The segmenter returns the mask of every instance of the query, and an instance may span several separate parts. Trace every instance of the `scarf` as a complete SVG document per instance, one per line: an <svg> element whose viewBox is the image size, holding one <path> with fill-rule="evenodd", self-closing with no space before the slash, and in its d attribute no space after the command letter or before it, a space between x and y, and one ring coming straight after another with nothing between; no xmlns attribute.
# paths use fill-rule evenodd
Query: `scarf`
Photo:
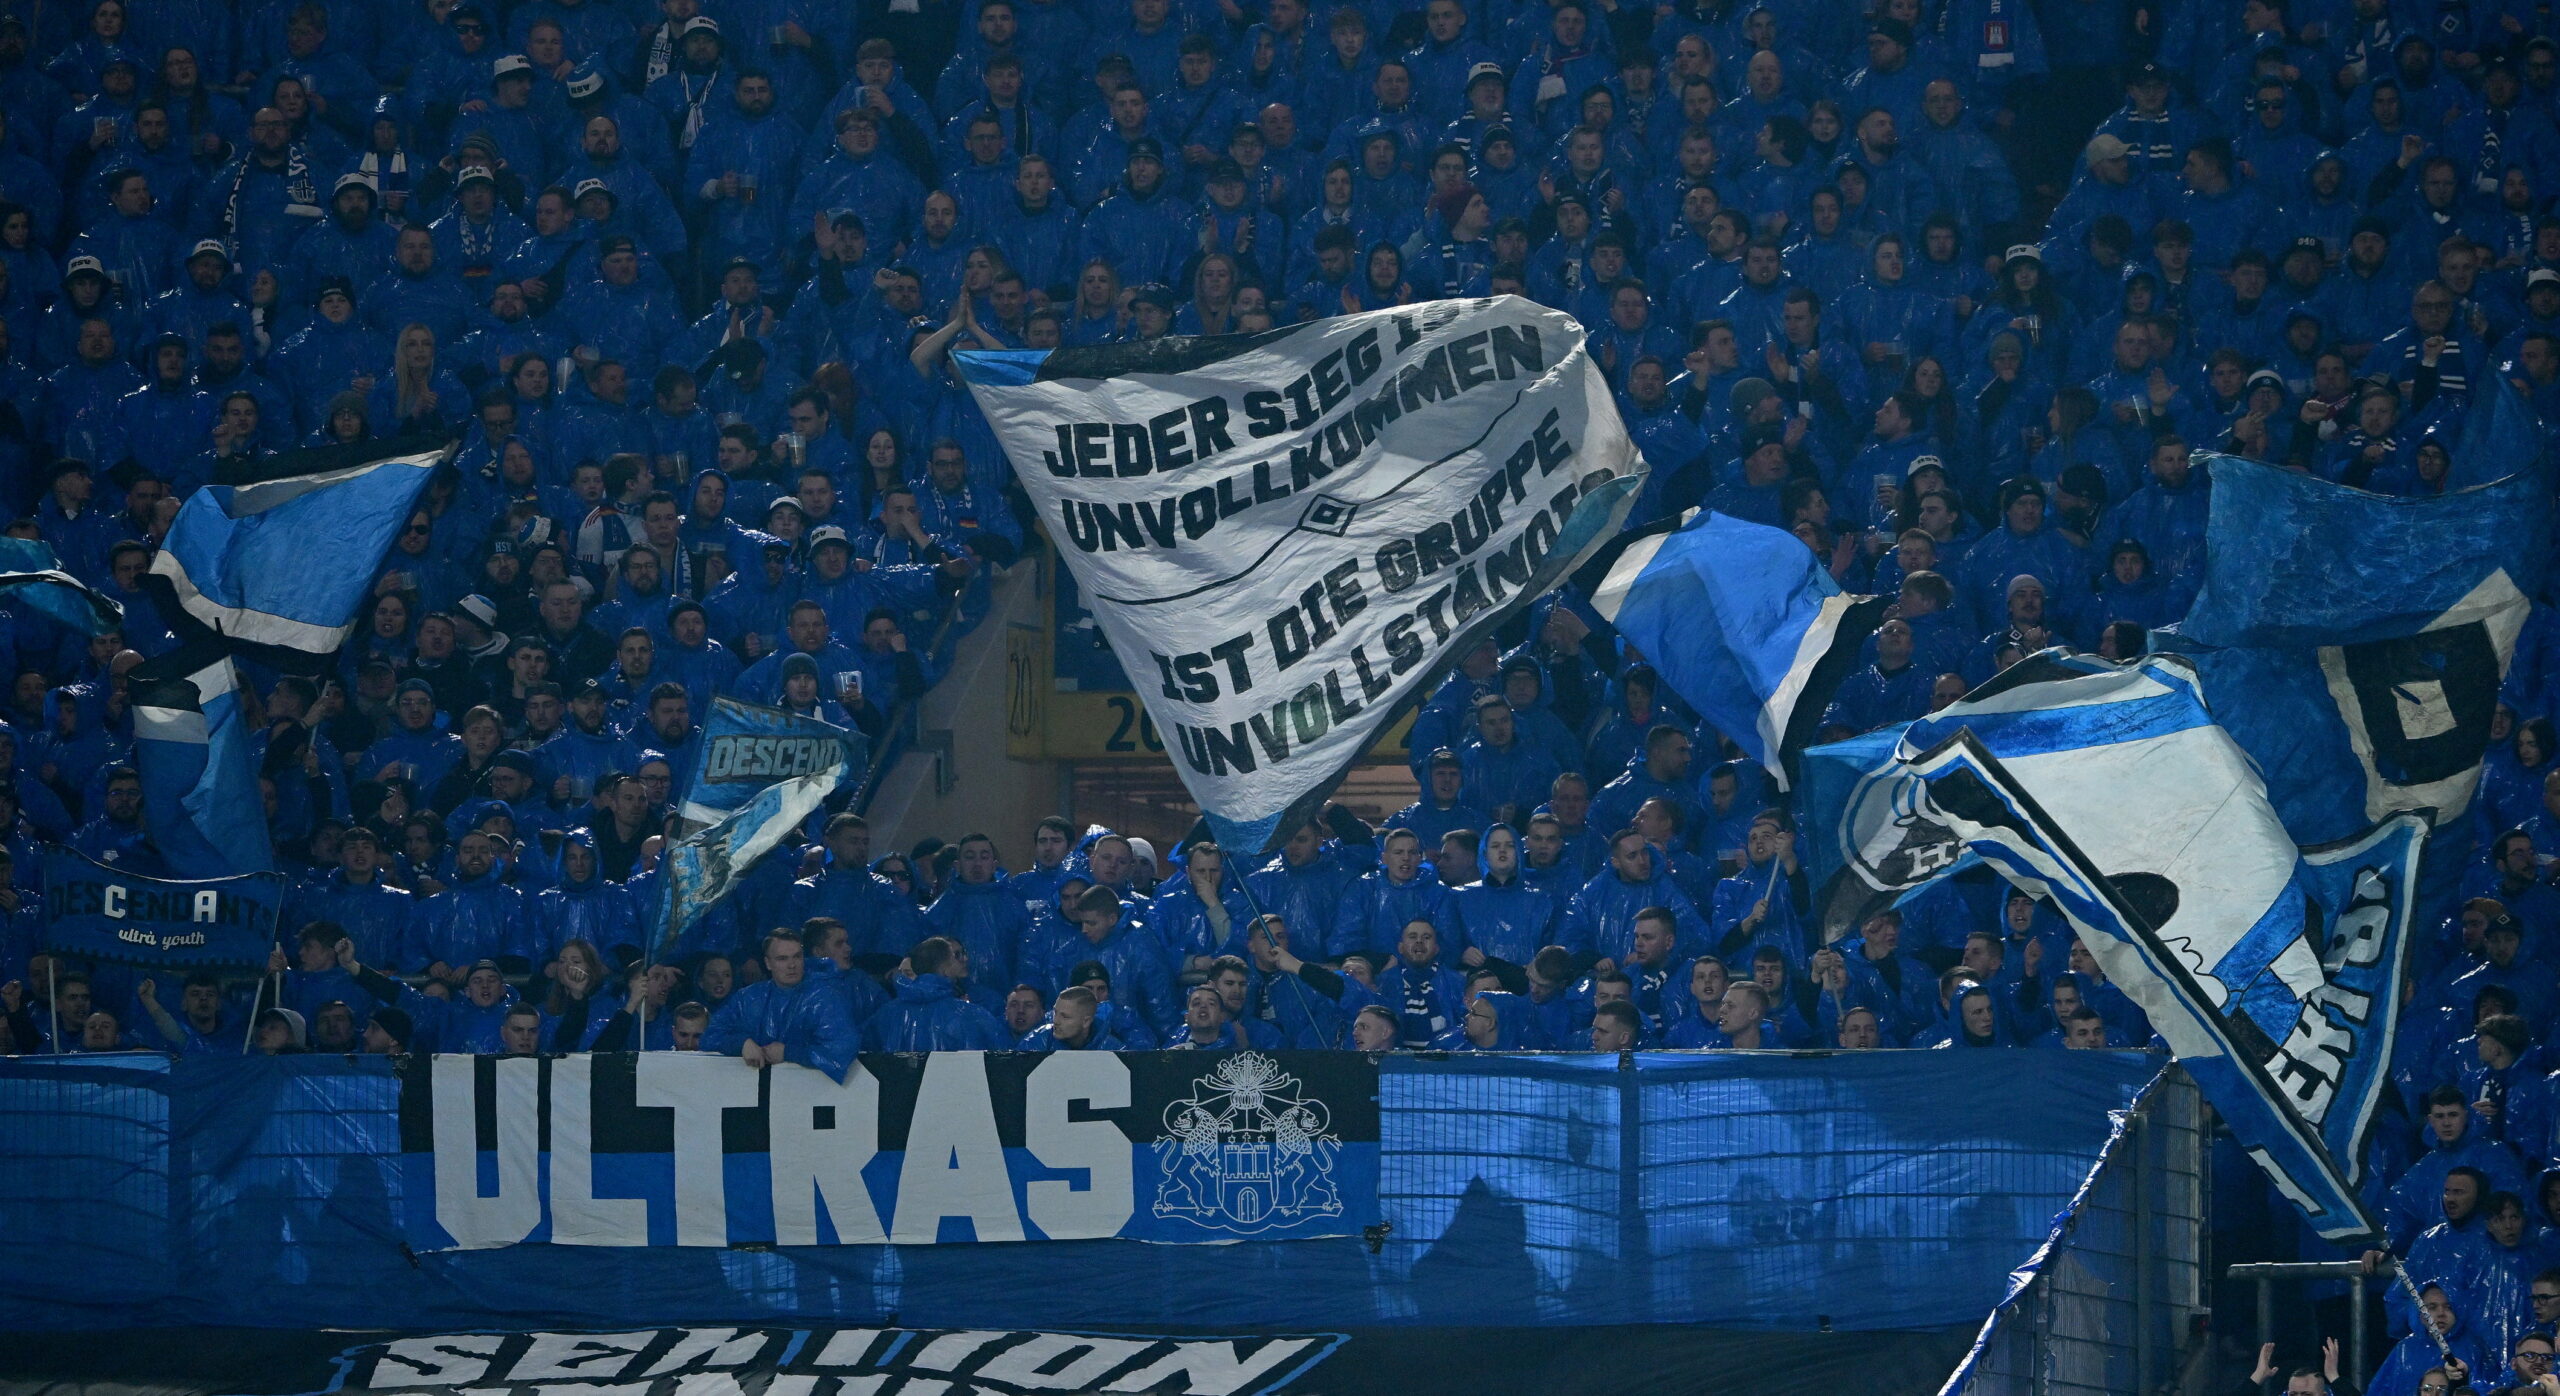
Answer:
<svg viewBox="0 0 2560 1396"><path fill-rule="evenodd" d="M677 74L679 89L685 107L685 116L679 142L680 148L690 152L704 124L704 108L717 81L718 73L716 69L702 79L703 85L698 96L693 86L693 77L688 74Z"/></svg>
<svg viewBox="0 0 2560 1396"><path fill-rule="evenodd" d="M659 25L652 32L649 49L644 62L643 86L665 76L670 71L675 47L674 24Z"/></svg>
<svg viewBox="0 0 2560 1396"><path fill-rule="evenodd" d="M395 193L405 194L410 190L409 167L405 151L394 150L388 157L369 151L359 161L359 171L373 177L378 193L386 199Z"/></svg>
<svg viewBox="0 0 2560 1396"><path fill-rule="evenodd" d="M283 179L287 201L283 211L286 216L316 220L323 216L315 184L310 173L307 146L296 141L287 148ZM254 154L242 155L225 197L222 223L233 259L239 261L242 198L252 171L263 167Z"/></svg>
<svg viewBox="0 0 2560 1396"><path fill-rule="evenodd" d="M2013 25L2007 10L2009 0L1988 0L1982 22L1980 46L1975 60L1979 71L2007 68L2014 65L2016 56L2013 50ZM1942 30L1946 12L1942 12Z"/></svg>

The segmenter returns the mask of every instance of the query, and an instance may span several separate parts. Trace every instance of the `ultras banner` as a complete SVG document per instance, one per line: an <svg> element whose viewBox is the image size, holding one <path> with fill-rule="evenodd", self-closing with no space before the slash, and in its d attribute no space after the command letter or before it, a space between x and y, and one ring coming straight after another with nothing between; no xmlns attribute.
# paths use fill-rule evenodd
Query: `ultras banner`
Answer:
<svg viewBox="0 0 2560 1396"><path fill-rule="evenodd" d="M405 1070L399 1107L407 1241L415 1250L482 1249L530 1243L595 1246L861 1245L1121 1238L1161 1242L1217 1242L1355 1235L1378 1221L1376 1065L1354 1053L865 1054L845 1082L794 1064L757 1071L733 1057L656 1052L547 1058L417 1057Z"/></svg>
<svg viewBox="0 0 2560 1396"><path fill-rule="evenodd" d="M1308 811L1409 695L1514 608L1554 585L1623 522L1645 470L1574 320L1521 298L1439 302L1336 318L1260 335L1170 340L1059 351L961 353L961 368L1092 609L1170 744L1181 775L1226 842L1265 842L1293 806Z"/></svg>

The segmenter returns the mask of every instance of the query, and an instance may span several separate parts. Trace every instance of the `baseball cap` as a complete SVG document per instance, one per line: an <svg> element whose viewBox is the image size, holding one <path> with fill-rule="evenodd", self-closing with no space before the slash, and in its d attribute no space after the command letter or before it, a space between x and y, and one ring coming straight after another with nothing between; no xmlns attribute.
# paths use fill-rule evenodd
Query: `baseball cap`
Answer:
<svg viewBox="0 0 2560 1396"><path fill-rule="evenodd" d="M1132 161L1143 158L1152 160L1162 163L1164 158L1162 146L1155 138L1143 137L1129 143L1127 158Z"/></svg>
<svg viewBox="0 0 2560 1396"><path fill-rule="evenodd" d="M685 23L680 32L680 37L688 37L697 32L706 32L716 37L720 36L721 30L716 20L706 15L697 15Z"/></svg>
<svg viewBox="0 0 2560 1396"><path fill-rule="evenodd" d="M1232 159L1222 159L1212 166L1207 178L1211 183L1243 182L1245 177L1241 165Z"/></svg>
<svg viewBox="0 0 2560 1396"><path fill-rule="evenodd" d="M1872 21L1869 28L1869 35L1885 37L1906 48L1911 47L1916 40L1911 24L1885 15Z"/></svg>
<svg viewBox="0 0 2560 1396"><path fill-rule="evenodd" d="M2084 147L2084 156L2088 163L2093 164L2124 157L2130 153L2130 146L2120 138L2105 132L2101 132L2091 137Z"/></svg>
<svg viewBox="0 0 2560 1396"><path fill-rule="evenodd" d="M473 594L464 597L456 603L455 609L470 618L484 629L494 630L497 618L497 611L492 601L484 596ZM507 547L512 551L512 544Z"/></svg>
<svg viewBox="0 0 2560 1396"><path fill-rule="evenodd" d="M333 194L341 193L350 188L360 188L370 194L378 193L373 177L360 171L352 171L339 176L333 186Z"/></svg>
<svg viewBox="0 0 2560 1396"><path fill-rule="evenodd" d="M2024 260L2042 262L2041 249L2036 244L2022 244L2011 245L2004 254L2004 264Z"/></svg>
<svg viewBox="0 0 2560 1396"><path fill-rule="evenodd" d="M191 261L198 257L208 255L219 256L227 265L230 260L229 249L221 239L208 238L198 241L190 250L187 260Z"/></svg>
<svg viewBox="0 0 2560 1396"><path fill-rule="evenodd" d="M591 193L601 193L618 201L611 187L603 180L591 177L580 181L573 188L573 203Z"/></svg>
<svg viewBox="0 0 2560 1396"><path fill-rule="evenodd" d="M574 68L565 84L568 96L573 100L583 100L600 94L605 88L605 77L601 66L591 57L582 61Z"/></svg>
<svg viewBox="0 0 2560 1396"><path fill-rule="evenodd" d="M2135 67L2129 75L2127 81L2129 86L2138 86L2156 83L2165 85L2168 80L2167 70L2157 62L2146 62Z"/></svg>
<svg viewBox="0 0 2560 1396"><path fill-rule="evenodd" d="M84 274L94 275L104 279L106 274L100 259L94 256L83 255L73 257L66 263L62 279L67 283L74 277Z"/></svg>
<svg viewBox="0 0 2560 1396"><path fill-rule="evenodd" d="M531 77L535 71L529 59L521 54L507 54L495 60L492 69L492 82L515 76Z"/></svg>
<svg viewBox="0 0 2560 1396"><path fill-rule="evenodd" d="M2560 285L2560 272L2547 268L2539 268L2529 273L2525 283L2528 290L2540 285Z"/></svg>
<svg viewBox="0 0 2560 1396"><path fill-rule="evenodd" d="M817 547L832 543L850 548L850 544L845 531L842 527L834 525L824 525L811 532L808 539L809 545L813 550Z"/></svg>
<svg viewBox="0 0 2560 1396"><path fill-rule="evenodd" d="M457 181L457 188L475 183L495 183L494 173L488 166L472 165L464 168L460 171Z"/></svg>
<svg viewBox="0 0 2560 1396"><path fill-rule="evenodd" d="M1490 62L1479 62L1470 68L1467 78L1467 86L1471 87L1477 81L1489 77L1499 81L1504 81L1503 69L1497 64Z"/></svg>

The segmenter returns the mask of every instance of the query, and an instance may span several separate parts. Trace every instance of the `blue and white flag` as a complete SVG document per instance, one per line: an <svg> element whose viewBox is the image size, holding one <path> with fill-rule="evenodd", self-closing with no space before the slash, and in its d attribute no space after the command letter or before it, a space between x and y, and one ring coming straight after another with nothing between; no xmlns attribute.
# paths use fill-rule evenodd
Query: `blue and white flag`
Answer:
<svg viewBox="0 0 2560 1396"><path fill-rule="evenodd" d="M209 878L268 871L273 865L266 812L232 659L191 648L173 651L134 669L129 676L135 738L134 759L143 784L143 816L150 838L168 871L181 878Z"/></svg>
<svg viewBox="0 0 2560 1396"><path fill-rule="evenodd" d="M44 948L72 956L158 969L265 968L289 888L284 874L269 872L199 880L161 879L106 866L67 848L48 845L44 850Z"/></svg>
<svg viewBox="0 0 2560 1396"><path fill-rule="evenodd" d="M313 659L336 651L351 631L385 554L398 536L435 468L450 455L443 442L402 450L399 444L367 443L360 446L319 448L258 461L255 478L229 477L199 490L185 502L150 570L169 591L176 610L169 618L186 639L208 634L278 665L308 670Z"/></svg>
<svg viewBox="0 0 2560 1396"><path fill-rule="evenodd" d="M716 821L665 848L665 898L659 944L674 944L707 910L732 891L755 862L796 830L839 788L853 778L866 746L860 734L723 698L714 707L714 722L721 722L721 709L734 709L726 720L735 725L705 741L702 771L710 769L714 742L721 735L731 740L727 761L742 773L714 781L736 795Z"/></svg>
<svg viewBox="0 0 2560 1396"><path fill-rule="evenodd" d="M1632 537L1593 590L1593 607L1651 662L1677 695L1789 789L1794 756L1809 742L1834 691L1856 665L1862 643L1884 617L1887 598L1845 595L1806 545L1785 531L1696 508L1677 522Z"/></svg>
<svg viewBox="0 0 2560 1396"><path fill-rule="evenodd" d="M862 735L820 721L724 696L716 698L705 722L695 767L679 812L690 831L713 824L744 806L759 792L778 782L817 774L849 761L858 765L864 760L867 741Z"/></svg>
<svg viewBox="0 0 2560 1396"><path fill-rule="evenodd" d="M0 537L0 604L22 608L50 618L78 635L100 635L121 625L124 613L121 604L60 569L57 557L48 545L34 540Z"/></svg>
<svg viewBox="0 0 2560 1396"><path fill-rule="evenodd" d="M1824 942L1840 939L1875 914L1943 877L1979 866L1979 859L1931 816L1898 761L1901 728L1889 727L1836 742L1807 747L1799 759L1799 794L1804 836L1798 845L1814 892L1816 919Z"/></svg>
<svg viewBox="0 0 2560 1396"><path fill-rule="evenodd" d="M1054 538L1083 598L1167 741L1178 771L1225 847L1257 851L1310 816L1407 703L1518 608L1555 585L1619 528L1645 471L1574 319L1517 297L1435 302L1321 320L1260 335L1173 339L1037 353L959 353L959 367Z"/></svg>
<svg viewBox="0 0 2560 1396"><path fill-rule="evenodd" d="M1899 748L1912 802L2013 883L2057 907L2111 981L2139 1005L2248 1152L2325 1238L2342 1243L2383 1234L2359 1198L2366 1138L2388 1083L2424 818L2397 812L2349 843L2297 849L2246 752L2213 720L2193 667L2177 656L2154 656L2128 666L2046 650L1905 731Z"/></svg>
<svg viewBox="0 0 2560 1396"><path fill-rule="evenodd" d="M2216 716L2267 774L2275 806L2297 839L2315 843L2347 838L2396 810L2430 810L2438 829L2460 836L2479 780L2500 689L2542 577L2547 493L2531 472L2447 495L2410 499L2383 497L2232 456L2208 460L2213 483L2205 581L2187 618L2157 636L2156 647L2188 655L2217 699Z"/></svg>

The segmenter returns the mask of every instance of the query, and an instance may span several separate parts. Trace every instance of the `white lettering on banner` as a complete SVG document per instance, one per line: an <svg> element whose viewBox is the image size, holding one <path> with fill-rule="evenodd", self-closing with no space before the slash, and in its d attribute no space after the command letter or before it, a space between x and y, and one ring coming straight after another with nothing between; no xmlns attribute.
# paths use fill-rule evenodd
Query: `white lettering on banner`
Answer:
<svg viewBox="0 0 2560 1396"><path fill-rule="evenodd" d="M1021 1241L1024 1233L995 1120L982 1052L936 1052L927 1057L904 1153L891 1240L899 1244L933 1244L946 1216L969 1219L978 1242Z"/></svg>
<svg viewBox="0 0 2560 1396"><path fill-rule="evenodd" d="M612 1246L643 1246L648 1244L648 1204L641 1198L599 1198L594 1195L592 1172L593 1087L591 1078L593 1058L575 1054L553 1061L550 1086L550 1164L552 1239L557 1244Z"/></svg>
<svg viewBox="0 0 2560 1396"><path fill-rule="evenodd" d="M106 917L121 919L126 913L127 888L118 884L110 884L105 887L102 900L103 906L103 913Z"/></svg>
<svg viewBox="0 0 2560 1396"><path fill-rule="evenodd" d="M788 1063L767 1069L771 1096L768 1113L772 1210L777 1244L819 1245L818 1214L822 1208L840 1244L879 1244L888 1239L861 1175L878 1150L878 1081L858 1063L841 1084L821 1071Z"/></svg>
<svg viewBox="0 0 2560 1396"><path fill-rule="evenodd" d="M539 1333L515 1364L511 1378L520 1381L612 1380L622 1375L628 1361L646 1350L658 1336L656 1329L601 1334Z"/></svg>
<svg viewBox="0 0 2560 1396"><path fill-rule="evenodd" d="M636 1096L639 1106L673 1110L674 1195L679 1246L725 1246L728 1242L722 1115L729 1109L755 1109L759 1099L755 1073L728 1058L688 1053L644 1052L636 1060Z"/></svg>
<svg viewBox="0 0 2560 1396"><path fill-rule="evenodd" d="M1025 1186L1025 1206L1034 1225L1051 1240L1115 1237L1134 1211L1134 1168L1129 1141L1117 1126L1106 1120L1073 1121L1070 1109L1079 1102L1090 1110L1126 1108L1130 1101L1128 1068L1116 1054L1095 1052L1051 1053L1027 1078L1025 1147L1049 1168L1085 1170L1087 1177L1081 1186L1065 1180L1032 1181Z"/></svg>
<svg viewBox="0 0 2560 1396"><path fill-rule="evenodd" d="M438 1224L464 1249L504 1246L522 1242L541 1221L543 1206L537 1179L539 1059L503 1057L494 1063L497 1091L496 1195L487 1197L480 1192L477 1139L476 1061L472 1057L439 1055L432 1062L436 1216Z"/></svg>
<svg viewBox="0 0 2560 1396"><path fill-rule="evenodd" d="M406 1371L399 1375L399 1384L452 1386L482 1381L489 1367L488 1359L496 1354L506 1340L503 1334L463 1334L443 1337L405 1338L387 1344L376 1367L376 1377L385 1375L379 1363L399 1363Z"/></svg>
<svg viewBox="0 0 2560 1396"><path fill-rule="evenodd" d="M644 1374L653 1377L678 1373L698 1367L725 1368L741 1366L755 1361L768 1345L770 1336L759 1330L716 1329L681 1329L679 1339L653 1362Z"/></svg>
<svg viewBox="0 0 2560 1396"><path fill-rule="evenodd" d="M762 785L830 769L842 759L843 744L833 737L738 735L713 738L706 753L704 780L714 783L738 782Z"/></svg>
<svg viewBox="0 0 2560 1396"><path fill-rule="evenodd" d="M1122 657L1199 804L1239 823L1277 815L1364 751L1390 712L1483 624L1548 586L1622 521L1644 467L1573 319L1516 297L1453 301L1323 320L1171 372L1153 369L1132 349L1127 372L1111 372L1115 350L1081 351L1102 375L971 386L1028 491L1064 542L1063 554L1114 651Z"/></svg>
<svg viewBox="0 0 2560 1396"><path fill-rule="evenodd" d="M1310 1371L1346 1341L1340 1333L1181 1338L998 1330L711 1328L602 1333L460 1334L413 1337L348 1350L339 1360L344 1379L330 1389L342 1396L387 1396L424 1390L458 1391L458 1396L734 1396L751 1389L773 1396L868 1396L940 1392L947 1396L1028 1396L1032 1393L1102 1392L1192 1396L1257 1396Z"/></svg>

